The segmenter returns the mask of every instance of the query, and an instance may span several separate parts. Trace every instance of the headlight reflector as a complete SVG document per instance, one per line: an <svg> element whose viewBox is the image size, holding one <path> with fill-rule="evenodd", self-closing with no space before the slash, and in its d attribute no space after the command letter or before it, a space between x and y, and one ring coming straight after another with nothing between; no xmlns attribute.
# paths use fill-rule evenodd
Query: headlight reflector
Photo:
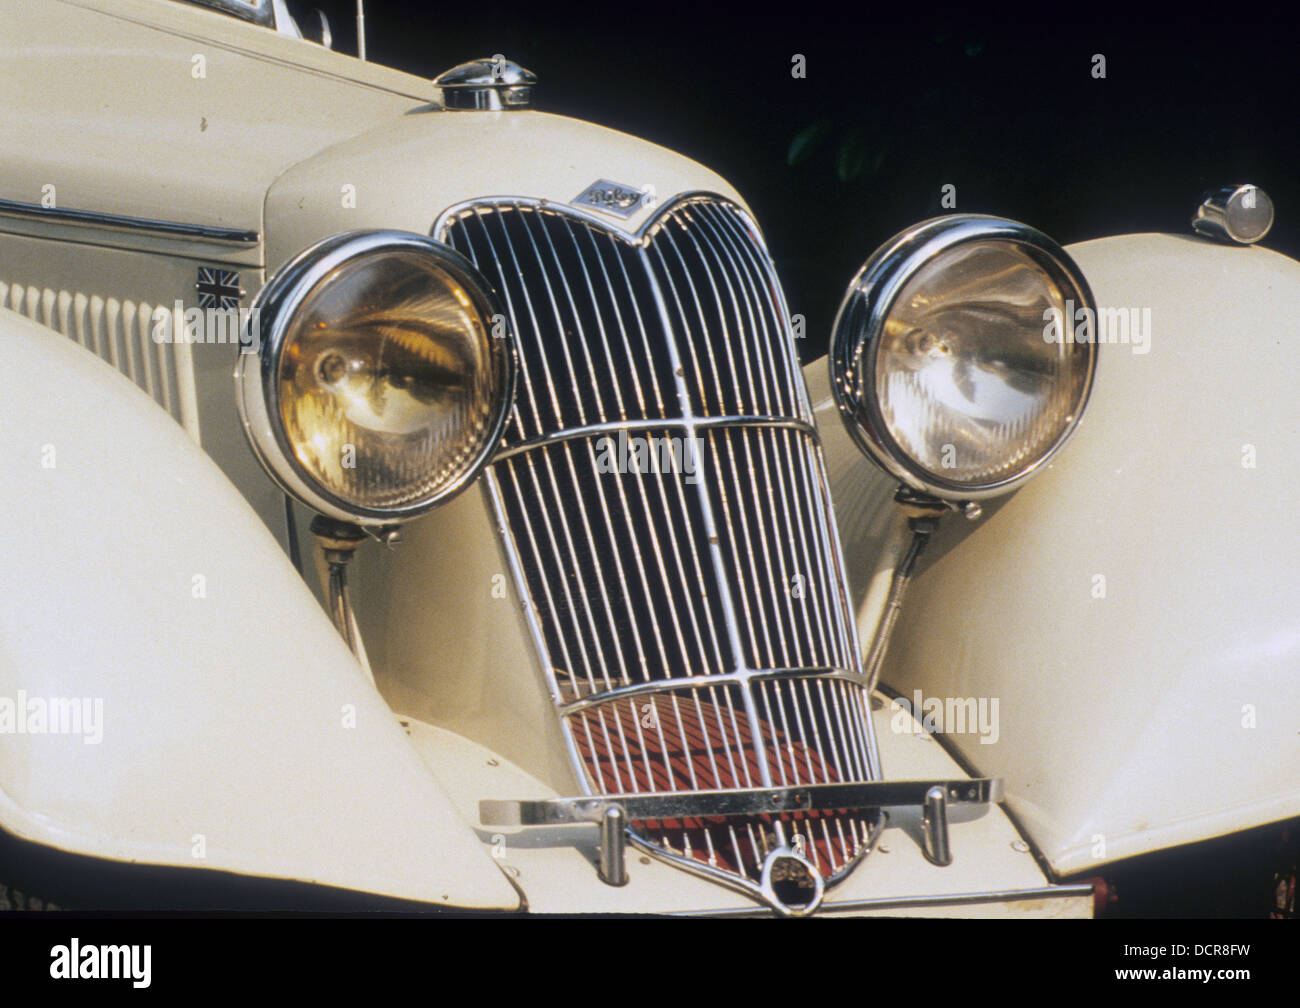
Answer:
<svg viewBox="0 0 1300 1008"><path fill-rule="evenodd" d="M837 319L830 352L833 389L850 434L878 463L913 489L953 501L982 499L1009 491L1029 477L1064 443L1079 421L1095 372L1094 304L1085 280L1069 256L1045 235L1014 222L992 217L957 215L925 222L898 235L873 255L852 283Z"/></svg>
<svg viewBox="0 0 1300 1008"><path fill-rule="evenodd" d="M358 232L332 237L312 247L277 272L253 305L256 355L242 355L236 377L241 416L256 454L281 486L320 513L364 524L389 524L422 514L471 481L497 443L512 400L515 360L495 299L473 266L458 253L424 236L399 232Z"/></svg>

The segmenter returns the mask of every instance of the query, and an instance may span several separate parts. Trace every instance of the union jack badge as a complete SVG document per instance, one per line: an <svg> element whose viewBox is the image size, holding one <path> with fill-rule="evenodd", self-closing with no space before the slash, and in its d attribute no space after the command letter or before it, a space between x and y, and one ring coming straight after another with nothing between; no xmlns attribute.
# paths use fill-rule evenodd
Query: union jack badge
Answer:
<svg viewBox="0 0 1300 1008"><path fill-rule="evenodd" d="M226 310L238 309L240 300L244 293L240 285L240 280L238 272L212 267L198 267L195 288L198 294L199 307Z"/></svg>

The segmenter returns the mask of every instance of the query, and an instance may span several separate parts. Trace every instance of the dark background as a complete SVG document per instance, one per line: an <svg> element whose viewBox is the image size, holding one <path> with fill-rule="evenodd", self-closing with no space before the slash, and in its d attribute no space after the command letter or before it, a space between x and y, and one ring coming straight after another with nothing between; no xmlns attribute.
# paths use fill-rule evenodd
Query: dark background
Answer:
<svg viewBox="0 0 1300 1008"><path fill-rule="evenodd" d="M1222 184L1253 181L1272 195L1279 217L1264 245L1300 257L1300 130L1297 123L1300 31L1250 6L1221 6L1212 18L1192 7L1186 20L1149 19L1132 7L1080 16L1071 7L1044 7L1029 18L906 10L883 16L864 6L787 2L779 7L628 3L623 0L583 7L503 3L420 4L369 0L366 6L369 58L428 77L470 58L502 53L539 74L536 107L610 126L684 153L730 179L752 206L766 234L793 311L808 319L807 359L823 353L830 325L848 280L875 247L908 224L940 213L941 186L956 185L957 212L991 212L1030 223L1064 244L1117 233L1149 231L1189 232L1189 218L1206 189ZM290 2L296 14L320 6L331 17L336 49L355 52L354 0ZM806 56L807 78L791 78L792 56ZM1106 57L1106 79L1092 78L1092 56ZM1047 20L1053 10L1070 12L1066 20Z"/></svg>

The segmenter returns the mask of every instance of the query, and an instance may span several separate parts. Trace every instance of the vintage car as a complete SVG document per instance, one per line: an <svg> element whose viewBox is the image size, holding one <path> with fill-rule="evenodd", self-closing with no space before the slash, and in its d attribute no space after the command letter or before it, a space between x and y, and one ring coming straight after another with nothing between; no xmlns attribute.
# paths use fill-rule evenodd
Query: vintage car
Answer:
<svg viewBox="0 0 1300 1008"><path fill-rule="evenodd" d="M272 906L338 905L568 914L1090 916L1132 880L1181 894L1243 869L1234 836L1268 847L1300 813L1300 539L1294 534L1300 459L1293 381L1300 368L1300 263L1258 246L1273 212L1263 189L1235 184L1207 198L1187 234L1122 235L1063 248L1026 224L970 213L922 221L881 245L847 286L827 357L800 368L783 291L751 210L727 181L682 156L602 127L533 110L534 75L499 54L459 64L430 82L306 40L279 0L2 0L0 48L0 347L5 577L0 584L0 889L12 907L231 906L236 889ZM1160 850L1188 858L1161 876Z"/></svg>

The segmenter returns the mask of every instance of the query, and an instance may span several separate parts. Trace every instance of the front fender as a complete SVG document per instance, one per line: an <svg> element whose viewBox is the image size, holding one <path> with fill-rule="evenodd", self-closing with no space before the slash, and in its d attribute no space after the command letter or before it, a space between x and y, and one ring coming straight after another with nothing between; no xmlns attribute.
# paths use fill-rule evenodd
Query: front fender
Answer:
<svg viewBox="0 0 1300 1008"><path fill-rule="evenodd" d="M1150 309L1149 338L1102 346L1094 393L1077 434L1045 472L974 525L949 518L912 585L881 677L909 702L978 700L997 713L993 730L949 730L949 741L979 773L1004 777L1010 806L1059 875L1072 875L1132 855L1220 835L1300 814L1300 488L1300 422L1295 407L1300 361L1300 263L1265 249L1219 246L1186 237L1139 235L1096 240L1071 247L1102 308ZM857 471L849 496L883 501L890 484Z"/></svg>
<svg viewBox="0 0 1300 1008"><path fill-rule="evenodd" d="M0 311L0 373L9 377L0 418L0 513L7 526L0 596L0 828L25 840L92 857L289 879L459 907L516 908L520 900L454 808L260 520L215 466L169 417L127 381L70 340L8 311Z"/></svg>

